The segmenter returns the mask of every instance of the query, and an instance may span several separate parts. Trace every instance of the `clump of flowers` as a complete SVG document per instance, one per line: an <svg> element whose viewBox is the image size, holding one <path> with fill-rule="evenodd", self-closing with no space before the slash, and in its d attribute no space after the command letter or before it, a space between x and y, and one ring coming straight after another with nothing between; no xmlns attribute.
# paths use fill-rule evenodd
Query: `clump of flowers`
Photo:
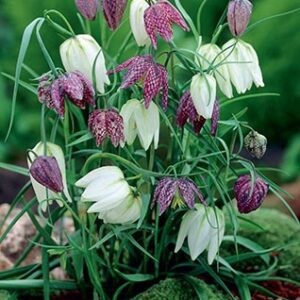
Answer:
<svg viewBox="0 0 300 300"><path fill-rule="evenodd" d="M270 191L278 195L280 190L253 162L242 156L242 146L255 158L262 158L267 149L267 139L253 130L244 137L245 130L252 129L242 118L245 111L239 112L232 111L228 119L224 120L224 107L244 99L234 95L246 93L252 86L263 87L264 83L257 53L252 46L241 39L250 21L253 5L247 0L231 0L211 38L202 35L179 1L175 1L176 6L165 0L132 0L129 9L129 23L124 16L128 0L101 0L102 15L99 11L99 2L91 0L75 0L84 34L76 34L66 18L60 12L48 11L27 28L27 38L35 30L49 69L46 73L38 76L38 85L22 82L23 86L37 94L41 105L41 141L28 154L28 169L14 167L4 163L5 168L30 177L30 182L20 192L16 199L17 204L31 185L36 195L25 208L31 208L36 202L43 225L34 219L33 212L27 212L40 232L33 244L44 248L42 265L35 264L33 269L21 269L11 275L26 280L44 276L45 288L45 299L50 299L49 286L80 289L89 297L100 299L132 298L137 290L135 282L153 282L175 274L193 283L193 276L210 276L228 291L224 280L243 284L245 292L241 297L248 298L248 290L253 277L234 269L240 255L228 256L219 251L223 241L250 248L249 258L263 256L264 262L268 251L238 235L239 213L250 213L260 207ZM58 50L63 68L55 66L60 62L53 61L39 30L48 23L64 41ZM51 234L57 222L66 215L73 223L75 231L54 242ZM52 282L45 275L47 268L57 266L59 254L61 266L71 280L66 283ZM182 38L182 44L191 43L186 48L178 47L173 30L174 23L190 35L188 39ZM95 20L100 13L106 22L101 22L101 47L91 32L95 33L99 26L91 28L89 22ZM27 45L26 38L19 58L15 85L17 89ZM218 41L224 30L234 36L222 46ZM116 37L131 29L132 33L118 45ZM64 26L50 17L53 13L62 18ZM233 234L225 232L226 222L233 228ZM166 46L160 51L158 36ZM202 17L203 2L199 10L199 25ZM270 261L269 270L273 273L275 264ZM28 247L23 256L31 252ZM126 296L121 293L128 287ZM51 206L54 201L60 206Z"/></svg>

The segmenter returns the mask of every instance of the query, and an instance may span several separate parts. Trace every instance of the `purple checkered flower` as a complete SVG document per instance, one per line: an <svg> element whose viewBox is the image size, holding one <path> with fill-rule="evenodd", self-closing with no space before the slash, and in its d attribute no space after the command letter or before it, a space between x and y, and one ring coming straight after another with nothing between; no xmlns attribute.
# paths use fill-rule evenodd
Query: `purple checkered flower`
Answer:
<svg viewBox="0 0 300 300"><path fill-rule="evenodd" d="M178 205L180 206L185 203L190 209L194 208L195 200L195 195L204 205L205 203L204 199L196 185L192 180L183 178L177 179L167 177L160 180L156 187L154 194L152 205L154 208L155 203L159 204L159 211L161 216L171 204L174 208Z"/></svg>
<svg viewBox="0 0 300 300"><path fill-rule="evenodd" d="M35 159L31 165L29 170L30 174L38 183L56 193L62 192L64 188L63 186L62 175L57 161L54 156L40 156Z"/></svg>
<svg viewBox="0 0 300 300"><path fill-rule="evenodd" d="M104 0L102 1L103 13L109 27L111 30L115 30L119 25L121 21L123 15L126 8L127 2L127 0Z"/></svg>
<svg viewBox="0 0 300 300"><path fill-rule="evenodd" d="M188 120L194 127L195 134L199 134L206 121L206 119L198 114L194 105L190 92L186 91L180 100L179 106L177 112L176 121L179 127L182 129ZM215 136L217 131L219 118L219 103L218 99L216 99L211 120L211 136Z"/></svg>
<svg viewBox="0 0 300 300"><path fill-rule="evenodd" d="M240 213L249 213L259 208L266 196L269 188L269 185L262 179L258 177L255 178L252 186L251 176L247 175L244 175L239 177L235 183L234 188L234 192L236 200L238 205L238 209Z"/></svg>
<svg viewBox="0 0 300 300"><path fill-rule="evenodd" d="M252 6L253 6L251 2L247 0L233 0L229 2L227 17L230 30L233 36L238 37L242 35L245 31L246 30L250 20L252 12Z"/></svg>
<svg viewBox="0 0 300 300"><path fill-rule="evenodd" d="M87 19L90 20L94 20L96 17L98 12L99 6L99 1L97 0L75 0L75 1L77 8L82 15Z"/></svg>
<svg viewBox="0 0 300 300"><path fill-rule="evenodd" d="M127 88L133 85L139 81L144 81L144 93L145 107L148 108L150 103L153 99L160 91L162 88L162 103L163 109L166 109L168 104L168 76L166 68L162 65L154 62L152 55L145 55L143 56L136 56L126 61L114 69L109 71L108 74L112 74L127 69L127 72L123 78L121 88Z"/></svg>
<svg viewBox="0 0 300 300"><path fill-rule="evenodd" d="M105 140L108 136L110 139L112 144L116 147L125 141L124 135L124 124L123 119L118 112L113 109L105 110L100 109L96 109L91 113L89 117L88 124L89 129L96 138L96 142L97 146L101 145Z"/></svg>
<svg viewBox="0 0 300 300"><path fill-rule="evenodd" d="M169 1L163 0L159 0L158 2L152 5L146 9L144 15L145 29L151 40L154 48L157 49L157 34L159 34L164 40L168 42L172 40L173 36L172 24L175 23L179 26L185 31L189 31L189 28L185 21L179 12Z"/></svg>
<svg viewBox="0 0 300 300"><path fill-rule="evenodd" d="M75 72L67 73L58 77L59 78L51 82L50 78L47 74L40 79L38 89L38 98L41 103L45 103L49 109L54 109L59 116L63 117L65 112L65 97L68 97L78 108L85 109L86 104L94 106L95 104L95 93L92 84L84 75L77 71Z"/></svg>

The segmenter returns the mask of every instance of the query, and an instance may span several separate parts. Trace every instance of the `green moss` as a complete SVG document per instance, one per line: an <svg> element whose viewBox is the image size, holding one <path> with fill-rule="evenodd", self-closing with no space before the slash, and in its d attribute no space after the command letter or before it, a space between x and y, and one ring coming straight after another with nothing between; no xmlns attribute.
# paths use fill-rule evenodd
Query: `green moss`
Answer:
<svg viewBox="0 0 300 300"><path fill-rule="evenodd" d="M274 209L268 209L262 208L244 217L250 221L254 222L263 228L263 230L247 222L241 221L238 235L252 240L265 248L269 248L291 244L292 245L281 251L278 254L279 263L277 275L300 281L300 226L289 216ZM229 243L224 243L224 253L234 254L234 247L227 247ZM227 234L232 233L231 223L227 222ZM258 261L254 260L251 262L247 261L246 263L251 265Z"/></svg>
<svg viewBox="0 0 300 300"><path fill-rule="evenodd" d="M8 292L4 290L0 290L0 299L3 300L17 300L17 297L15 296L13 296Z"/></svg>
<svg viewBox="0 0 300 300"><path fill-rule="evenodd" d="M132 300L199 300L194 289L191 284L186 281L179 279L167 279L155 285L150 288L146 291L133 298ZM224 295L217 291L216 287L207 284L201 280L195 279L195 283L199 288L199 292L203 293L203 295L206 295L206 299L213 300L224 300L226 299Z"/></svg>

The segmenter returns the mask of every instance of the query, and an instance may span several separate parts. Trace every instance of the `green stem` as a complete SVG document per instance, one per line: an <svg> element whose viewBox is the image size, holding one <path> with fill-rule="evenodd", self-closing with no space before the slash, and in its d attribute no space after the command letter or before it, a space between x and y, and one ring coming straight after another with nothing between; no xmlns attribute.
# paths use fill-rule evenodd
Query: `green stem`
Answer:
<svg viewBox="0 0 300 300"><path fill-rule="evenodd" d="M44 15L46 19L46 17L48 17L51 19L49 16L51 14L53 14L59 16L63 21L66 25L69 30L74 37L75 35L75 33L72 27L68 21L63 14L56 10L49 10L47 11L46 11Z"/></svg>
<svg viewBox="0 0 300 300"><path fill-rule="evenodd" d="M208 0L203 0L198 10L197 17L197 27L200 37L201 35L201 15L204 7Z"/></svg>

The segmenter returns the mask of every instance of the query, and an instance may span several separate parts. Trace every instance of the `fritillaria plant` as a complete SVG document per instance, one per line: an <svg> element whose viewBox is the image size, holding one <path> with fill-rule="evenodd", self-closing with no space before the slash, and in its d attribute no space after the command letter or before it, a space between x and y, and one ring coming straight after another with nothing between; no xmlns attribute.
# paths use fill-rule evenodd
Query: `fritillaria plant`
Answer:
<svg viewBox="0 0 300 300"><path fill-rule="evenodd" d="M179 1L155 0L101 0L75 0L76 6L85 20L81 19L84 34L76 34L68 20L59 12L51 10L27 27L17 68L14 98L15 104L28 35L35 31L49 69L33 81L22 85L37 94L41 107L41 142L30 151L28 162L29 170L10 168L30 177L36 197L30 203L38 202L44 213L45 226L41 233L44 248L42 269L20 274L20 279L45 274L50 266L57 266L57 259L48 256L49 252L61 256L62 266L79 289L83 291L91 289L94 299L115 299L128 287L129 297L136 291L136 282L159 280L173 274L190 279L192 275L204 277L207 271L228 292L222 276L234 282L241 282L229 259L219 256L223 240L250 245L237 237L239 213L250 213L261 206L269 190L278 194L279 188L254 166L253 162L242 156L243 145L255 158L262 158L267 149L267 139L242 120L244 110L224 120L224 108L234 102L243 100L244 96L234 97L250 90L252 86L263 87L264 83L258 57L253 47L241 39L251 21L252 4L247 0L233 0L225 7L223 17L213 36L203 36ZM40 28L49 25L64 40L58 50L62 61L53 61L42 40L50 37L41 35ZM65 213L73 219L75 231L67 236L64 242L53 241L50 231ZM124 28L132 33L119 45L116 38ZM183 41L190 44L185 48L178 47L176 42L180 32ZM101 35L97 24L91 32L89 23L100 18ZM234 236L226 236L226 221L233 227ZM230 33L234 36L222 46L218 41L222 33L225 40ZM45 278L45 299L49 299L49 279ZM249 249L267 253L253 242ZM202 22L203 1L198 14L198 25ZM61 18L65 27L54 20L53 15ZM54 199L61 207L56 209L50 205ZM129 21L125 18L128 3ZM174 24L179 26L173 33ZM251 131L244 139L244 133Z"/></svg>

